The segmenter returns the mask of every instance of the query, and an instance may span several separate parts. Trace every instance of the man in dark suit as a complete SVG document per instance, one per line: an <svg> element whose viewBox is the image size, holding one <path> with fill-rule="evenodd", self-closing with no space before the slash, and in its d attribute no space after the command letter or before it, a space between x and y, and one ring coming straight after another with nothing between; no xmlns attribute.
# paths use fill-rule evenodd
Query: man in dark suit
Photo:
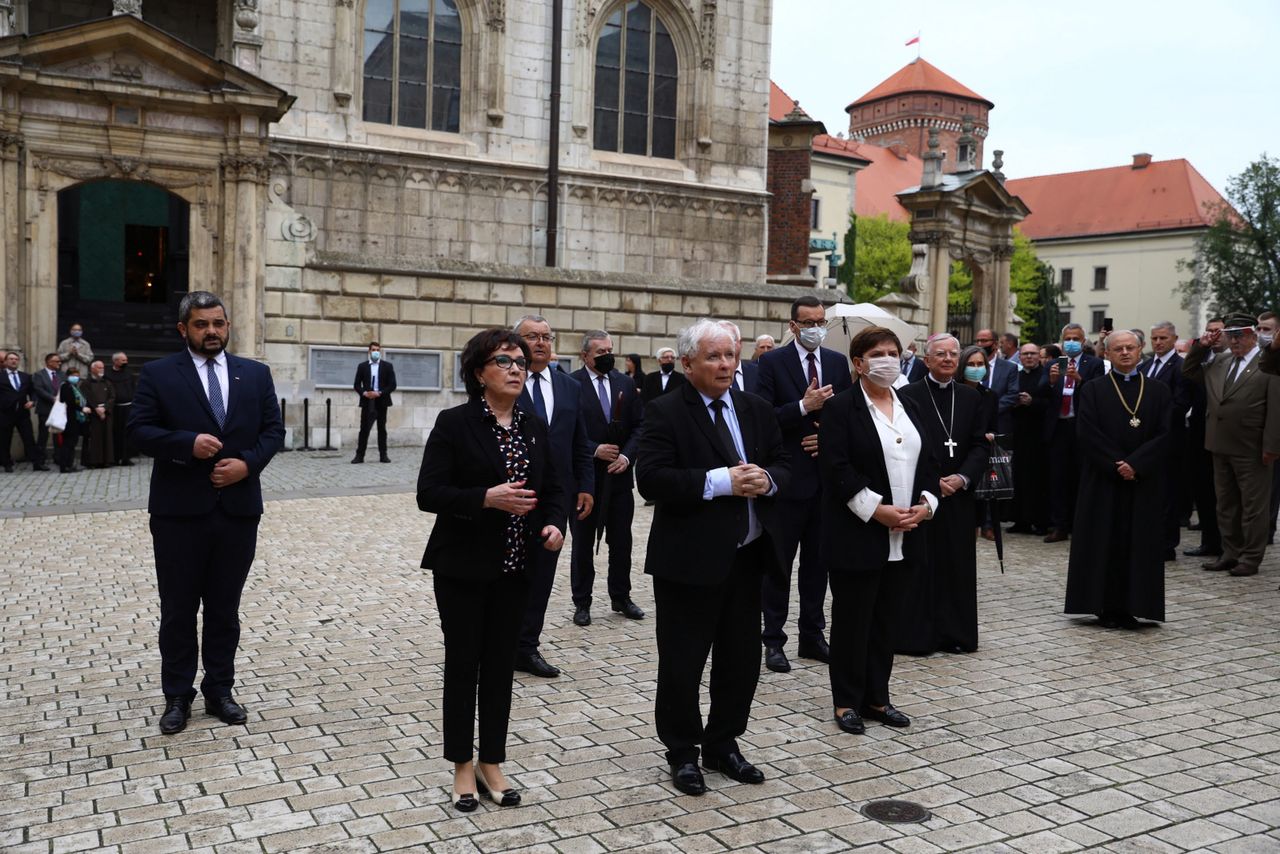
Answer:
<svg viewBox="0 0 1280 854"><path fill-rule="evenodd" d="M1019 398L1018 365L1004 357L1002 351L997 348L994 334L990 329L979 330L975 342L982 347L988 358L989 369L981 383L996 394L998 403L997 430L1000 435L1008 436L1012 433L1013 427L1012 414Z"/></svg>
<svg viewBox="0 0 1280 854"><path fill-rule="evenodd" d="M928 369L923 358L918 355L916 342L912 341L907 346L907 350L902 359L901 372L906 378L908 383L913 383L927 375Z"/></svg>
<svg viewBox="0 0 1280 854"><path fill-rule="evenodd" d="M652 400L659 396L675 389L685 382L685 378L679 371L675 370L676 355L674 349L667 347L658 349L657 356L659 370L645 375L642 385L641 394L643 403L647 405Z"/></svg>
<svg viewBox="0 0 1280 854"><path fill-rule="evenodd" d="M592 452L587 434L581 385L567 374L550 368L555 337L545 317L527 314L516 323L514 330L529 345L530 359L525 387L516 404L527 413L539 417L547 426L551 447L550 462L558 481L569 495L577 495L564 518L550 519L549 523L564 531L569 515L580 521L587 518L593 510L595 485ZM515 670L546 678L559 676L559 669L547 663L539 650L540 638L561 550L535 549L531 555L529 575L530 588L520 633Z"/></svg>
<svg viewBox="0 0 1280 854"><path fill-rule="evenodd" d="M256 549L258 527L263 509L259 475L283 445L284 429L271 375L266 365L226 353L230 327L223 302L211 292L193 291L181 298L177 328L186 346L179 352L143 366L128 427L135 446L154 458L149 501L150 520L161 609L159 640L166 707L159 724L162 734L181 732L189 718L198 659L202 652L205 672L200 688L207 712L228 724L245 723L246 710L233 699L234 663L239 637L239 602ZM195 624L203 603L203 639L198 644Z"/></svg>
<svg viewBox="0 0 1280 854"><path fill-rule="evenodd" d="M817 435L823 405L835 394L852 386L847 355L820 346L826 335L825 307L817 296L805 295L792 302L789 326L795 341L767 353L760 360L759 395L773 406L792 468L790 484L780 490L778 508L784 573L766 577L762 594L766 667L777 673L791 670L784 648L787 638L783 628L787 620L793 562L799 550L798 584L800 611L797 622L799 656L829 662L829 647L824 634L825 627L824 604L828 583L827 567L820 560L821 538L821 482L819 477Z"/></svg>
<svg viewBox="0 0 1280 854"><path fill-rule="evenodd" d="M353 464L363 463L372 426L376 423L380 462L388 464L386 419L388 410L393 404L392 395L396 387L395 367L389 362L383 361L379 343L375 341L370 343L368 350L368 360L357 366L353 388L357 394L360 411L360 426L356 453L352 460Z"/></svg>
<svg viewBox="0 0 1280 854"><path fill-rule="evenodd" d="M32 388L36 403L35 408L37 420L37 434L36 443L43 457L47 459L46 447L49 434L47 422L54 402L57 398L63 378L61 371L61 357L56 353L50 353L45 356L45 368L32 373Z"/></svg>
<svg viewBox="0 0 1280 854"><path fill-rule="evenodd" d="M19 370L20 358L18 352L10 351L4 355L3 380L0 384L0 464L8 474L14 471L14 467L11 452L12 435L15 429L20 436L26 456L36 471L45 471L44 457L33 436L31 424L31 412L36 404L31 375Z"/></svg>
<svg viewBox="0 0 1280 854"><path fill-rule="evenodd" d="M594 458L595 508L592 514L572 523L571 584L575 609L573 620L579 626L589 626L595 572L593 554L598 532L602 531L608 542L608 589L612 610L631 619L643 619L644 613L631 599L632 522L634 514L633 474L632 468L643 418L641 398L632 379L614 368L613 342L604 330L590 330L583 337L581 355L584 366L571 374L581 385L589 448Z"/></svg>
<svg viewBox="0 0 1280 854"><path fill-rule="evenodd" d="M1184 470L1187 457L1187 413L1191 406L1191 383L1182 375L1183 358L1175 352L1177 333L1173 322L1163 321L1151 327L1149 339L1153 355L1139 366L1138 370L1150 380L1160 381L1168 387L1172 404L1169 433L1165 440L1168 453L1168 471L1163 492L1166 503L1164 522L1164 561L1176 560L1180 538L1180 521L1185 493L1189 486Z"/></svg>
<svg viewBox="0 0 1280 854"><path fill-rule="evenodd" d="M1015 499L1012 503L1014 525L1007 532L1046 535L1048 522L1048 458L1043 439L1047 398L1039 394L1041 379L1048 370L1042 365L1040 347L1032 342L1021 346L1020 356L1021 370L1017 373L1019 396L1012 416L1015 490Z"/></svg>
<svg viewBox="0 0 1280 854"><path fill-rule="evenodd" d="M654 719L677 790L696 796L707 790L698 762L701 751L702 766L744 783L762 784L765 775L743 757L736 740L745 732L759 675L761 575L783 569L773 496L786 485L789 472L782 437L770 406L758 397L731 389L737 356L731 334L713 321L702 319L680 333L678 343L688 383L677 392L652 402L640 448L639 489L656 504L644 569L652 577L657 614L658 671ZM709 713L704 726L698 699L707 657L712 656Z"/></svg>
<svg viewBox="0 0 1280 854"><path fill-rule="evenodd" d="M759 381L759 365L750 361L744 362L741 358L743 342L740 328L734 323L730 321L718 321L718 323L730 333L735 343L735 356L737 363L732 384L733 389L758 395Z"/></svg>
<svg viewBox="0 0 1280 854"><path fill-rule="evenodd" d="M1191 500L1197 513L1197 524L1192 530L1199 529L1200 545L1184 550L1182 554L1193 557L1219 557L1222 553L1221 537L1217 519L1217 503L1212 455L1206 448L1208 398L1204 384L1190 381L1190 407L1187 432L1188 462L1186 467L1190 483ZM1226 350L1226 342L1219 333L1226 327L1223 317L1213 317L1206 322L1205 333L1219 332L1216 342L1202 357L1202 366L1207 370ZM1266 370L1265 357L1268 350L1263 350L1261 369Z"/></svg>
<svg viewBox="0 0 1280 854"><path fill-rule="evenodd" d="M1062 348L1066 362L1065 372L1061 366L1062 358L1050 365L1040 386L1040 395L1047 400L1044 438L1048 446L1050 487L1050 531L1044 542L1060 542L1068 538L1073 524L1080 469L1076 440L1074 395L1080 386L1105 375L1102 359L1084 354L1085 333L1082 325L1070 323L1062 330Z"/></svg>

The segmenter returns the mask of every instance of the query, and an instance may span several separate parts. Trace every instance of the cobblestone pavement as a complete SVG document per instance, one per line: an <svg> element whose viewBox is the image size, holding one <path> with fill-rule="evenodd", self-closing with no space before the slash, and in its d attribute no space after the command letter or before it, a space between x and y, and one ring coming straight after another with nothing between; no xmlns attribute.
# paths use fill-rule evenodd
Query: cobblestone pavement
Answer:
<svg viewBox="0 0 1280 854"><path fill-rule="evenodd" d="M1251 579L1205 573L1185 558L1168 570L1168 622L1162 628L1111 633L1061 615L1066 548L1012 536L1002 577L985 542L979 544L982 649L973 655L898 659L894 702L914 720L905 732L872 724L862 738L842 734L832 720L825 668L801 659L790 675L763 674L743 751L769 775L764 786L742 786L710 773L705 797L678 796L669 783L651 721L656 666L650 585L637 566L635 598L651 617L634 623L598 608L591 628L571 624L565 556L543 639L546 657L566 670L556 681L518 675L507 773L524 792L524 806L459 815L449 807L450 768L440 757L441 644L428 575L416 568L431 521L404 492L277 501L269 504L245 601L238 696L251 710L247 727L227 727L197 710L184 734L161 737L154 583L145 511L0 521L5 551L0 591L0 851L324 851L714 851L821 852L854 849L908 853L963 849L1035 853L1079 850L1261 852L1280 851L1280 672L1276 560ZM294 465L319 488L360 490L411 465L355 466L285 455L269 469L277 489ZM858 813L867 801L890 796L918 801L933 812L923 825L882 825ZM648 533L649 510L637 513L637 555ZM120 488L143 481L130 469Z"/></svg>

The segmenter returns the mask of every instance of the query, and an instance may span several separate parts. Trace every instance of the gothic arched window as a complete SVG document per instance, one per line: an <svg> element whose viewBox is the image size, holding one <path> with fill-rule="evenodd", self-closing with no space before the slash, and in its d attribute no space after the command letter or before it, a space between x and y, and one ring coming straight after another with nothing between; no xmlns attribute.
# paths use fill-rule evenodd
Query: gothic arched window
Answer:
<svg viewBox="0 0 1280 854"><path fill-rule="evenodd" d="M665 158L675 158L676 135L678 64L674 43L667 27L646 2L634 0L613 13L606 21L596 46L594 105L594 145L596 149Z"/></svg>
<svg viewBox="0 0 1280 854"><path fill-rule="evenodd" d="M363 120L371 122L453 132L459 131L459 110L461 91L462 24L456 0L367 0L364 22Z"/></svg>

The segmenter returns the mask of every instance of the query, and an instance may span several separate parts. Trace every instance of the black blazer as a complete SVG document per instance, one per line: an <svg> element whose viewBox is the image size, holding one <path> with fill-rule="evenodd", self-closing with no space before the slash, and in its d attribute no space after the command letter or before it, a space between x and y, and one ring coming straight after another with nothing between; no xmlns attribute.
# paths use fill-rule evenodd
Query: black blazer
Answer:
<svg viewBox="0 0 1280 854"><path fill-rule="evenodd" d="M363 407L371 403L380 409L393 406L392 395L396 388L396 380L394 368L390 362L380 361L379 366L379 389L381 396L375 399L370 399L363 396L364 391L373 391L370 361L364 361L357 368L353 387L358 396L359 405Z"/></svg>
<svg viewBox="0 0 1280 854"><path fill-rule="evenodd" d="M735 533L748 511L747 498L723 495L709 501L702 499L707 471L736 464L721 443L699 393L691 383L685 383L677 393L660 396L649 405L645 429L641 439L637 481L641 496L656 503L647 549L644 573L692 585L709 586L723 582L731 571L737 552ZM771 407L757 396L734 390L730 391L748 461L766 469L780 493L787 486L790 471L782 437ZM755 512L770 546L767 571L780 572L784 566L773 497L755 498Z"/></svg>
<svg viewBox="0 0 1280 854"><path fill-rule="evenodd" d="M889 555L889 529L874 519L864 522L849 509L848 502L866 487L883 496L882 503L892 504L892 492L878 432L860 383L855 383L851 388L832 397L824 406L819 438L823 486L821 559L832 572L868 572L883 567ZM919 407L913 399L898 394L898 399L922 438L922 448L917 463L913 482L912 503L917 503L921 492L928 491L938 499L939 465L928 445ZM922 526L904 535L903 558L916 559L924 557L927 543L920 535Z"/></svg>
<svg viewBox="0 0 1280 854"><path fill-rule="evenodd" d="M816 433L822 411L801 416L798 404L808 387L808 379L801 366L794 341L764 353L759 360L759 395L773 406L792 465L792 481L783 498L798 500L810 498L819 490L819 461L802 449L802 437ZM848 359L839 352L826 348L818 348L824 384L831 385L834 392L839 393L850 388L852 384Z"/></svg>
<svg viewBox="0 0 1280 854"><path fill-rule="evenodd" d="M575 502L577 493L595 494L595 474L587 432L580 384L563 372L550 368L544 372L553 385L554 405L549 433L552 461L558 480L566 491L566 503L566 508ZM518 398L518 405L531 416L537 416L527 385Z"/></svg>
<svg viewBox="0 0 1280 854"><path fill-rule="evenodd" d="M754 394L759 394L759 367L758 363L751 361L745 361L740 364L743 376L744 391Z"/></svg>
<svg viewBox="0 0 1280 854"><path fill-rule="evenodd" d="M666 390L662 390L661 375L661 370L648 372L644 378L641 389L641 396L644 404L667 392L673 391L687 381L681 372L673 370L668 381Z"/></svg>
<svg viewBox="0 0 1280 854"><path fill-rule="evenodd" d="M618 370L610 371L608 375L612 398L611 420L606 423L599 399L598 385L589 371L584 366L569 375L580 383L590 452L593 457L599 444L616 444L631 463L626 472L612 477L622 478L628 486L633 483L639 436L643 419L643 403L632 379ZM596 481L597 495L605 483L607 464L597 459Z"/></svg>
<svg viewBox="0 0 1280 854"><path fill-rule="evenodd" d="M1044 365L1044 372L1040 384L1040 395L1048 401L1045 413L1045 438L1050 439L1059 419L1065 379L1063 375L1059 376L1056 383L1049 383L1050 366L1056 361L1052 360ZM1076 392L1086 383L1101 377L1106 373L1103 361L1096 357L1083 354L1079 358L1078 371L1080 378L1075 387Z"/></svg>
<svg viewBox="0 0 1280 854"><path fill-rule="evenodd" d="M922 378L928 373L928 369L925 363L923 356L917 355L912 360L907 372L907 377L908 383L913 383Z"/></svg>
<svg viewBox="0 0 1280 854"><path fill-rule="evenodd" d="M1180 444L1187 431L1187 414L1193 403L1193 389L1196 385L1183 375L1184 358L1180 355L1173 352L1157 376L1156 381L1165 384L1169 390L1172 403L1170 426L1170 453L1181 451ZM1144 375L1148 374L1155 357L1143 361L1138 370Z"/></svg>
<svg viewBox="0 0 1280 854"><path fill-rule="evenodd" d="M149 512L165 516L192 516L210 512L217 504L232 516L260 516L263 510L259 475L283 445L285 432L270 371L263 363L227 354L228 404L223 428L218 427L189 351L185 350L142 366L127 428L135 446L155 459L150 486ZM217 490L209 480L215 462L227 458L240 458L247 464L250 473L244 480ZM223 447L212 459L198 460L191 454L196 436L201 433L209 433L221 439Z"/></svg>
<svg viewBox="0 0 1280 854"><path fill-rule="evenodd" d="M426 443L417 485L417 503L420 510L437 514L420 566L448 576L472 580L494 579L501 576L508 513L482 505L488 488L507 482L506 467L490 424L485 422L483 400L476 398L440 413ZM548 524L562 529L568 512L565 493L551 462L551 446L545 424L535 416L522 413L520 429L529 451L530 465L526 486L537 494L537 507L528 514L525 563L527 569L534 551L543 547L539 532Z"/></svg>
<svg viewBox="0 0 1280 854"><path fill-rule="evenodd" d="M0 417L12 417L24 411L25 404L29 401L36 401L33 389L31 375L20 371L16 372L19 379L19 389L14 389L10 381L8 369L0 366Z"/></svg>

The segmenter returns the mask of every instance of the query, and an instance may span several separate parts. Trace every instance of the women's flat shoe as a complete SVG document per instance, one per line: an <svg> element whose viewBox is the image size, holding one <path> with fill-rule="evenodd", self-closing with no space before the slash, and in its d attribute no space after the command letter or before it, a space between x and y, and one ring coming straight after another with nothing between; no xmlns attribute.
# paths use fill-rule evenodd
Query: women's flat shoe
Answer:
<svg viewBox="0 0 1280 854"><path fill-rule="evenodd" d="M836 722L840 729L851 734L860 735L865 733L865 724L862 718L856 711L850 709L835 717Z"/></svg>
<svg viewBox="0 0 1280 854"><path fill-rule="evenodd" d="M891 705L887 705L882 711L869 707L865 708L860 712L863 716L877 721L887 726L900 728L910 726L910 719Z"/></svg>
<svg viewBox="0 0 1280 854"><path fill-rule="evenodd" d="M520 793L510 788L498 792L487 785L478 769L476 775L476 783L480 794L487 794L493 802L502 807L519 805L521 801Z"/></svg>

